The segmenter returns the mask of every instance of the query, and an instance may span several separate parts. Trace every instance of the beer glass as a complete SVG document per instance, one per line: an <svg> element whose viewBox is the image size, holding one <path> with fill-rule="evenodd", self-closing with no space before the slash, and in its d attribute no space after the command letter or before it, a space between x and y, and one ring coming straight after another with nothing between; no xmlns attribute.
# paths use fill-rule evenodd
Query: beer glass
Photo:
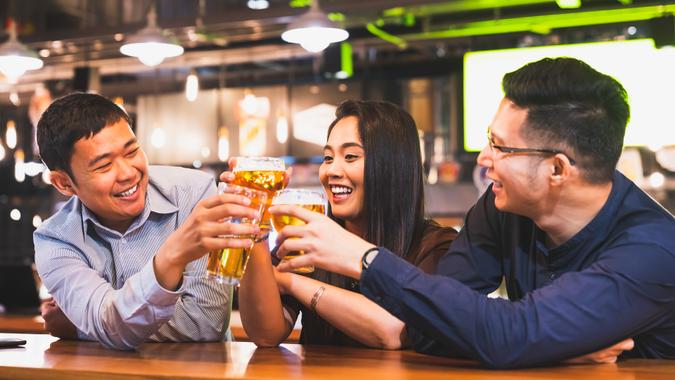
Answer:
<svg viewBox="0 0 675 380"><path fill-rule="evenodd" d="M325 214L327 206L327 198L324 192L320 191L303 189L286 189L277 192L272 201L272 205L296 205L311 211ZM277 232L281 231L285 226L292 225L305 225L305 221L290 215L272 215L272 222ZM293 272L300 273L310 273L314 271L314 266L308 266L306 267L296 268ZM303 251L290 252L281 259L283 260L290 260L303 254Z"/></svg>
<svg viewBox="0 0 675 380"><path fill-rule="evenodd" d="M270 216L267 210L276 191L283 189L284 185L285 164L280 158L268 157L236 157L236 163L232 171L235 176L234 184L266 192L268 194L267 203L264 208L260 228L263 233L268 233L271 228L270 223Z"/></svg>
<svg viewBox="0 0 675 380"><path fill-rule="evenodd" d="M214 278L217 282L233 285L238 284L244 273L252 245L248 249L242 248L223 248L209 252L207 268L208 277ZM218 187L219 194L228 193L242 195L248 197L251 201L250 207L261 213L267 202L268 196L266 192L256 190L241 186L225 183L220 183ZM222 220L225 222L239 224L243 223L248 224L259 224L260 220L238 217L229 217ZM255 235L231 235L226 237L249 239L254 240Z"/></svg>

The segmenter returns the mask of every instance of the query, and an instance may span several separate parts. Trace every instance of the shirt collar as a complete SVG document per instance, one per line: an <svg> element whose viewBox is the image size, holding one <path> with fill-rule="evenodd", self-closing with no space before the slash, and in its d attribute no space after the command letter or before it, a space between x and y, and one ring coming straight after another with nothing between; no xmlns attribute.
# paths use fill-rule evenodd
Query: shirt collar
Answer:
<svg viewBox="0 0 675 380"><path fill-rule="evenodd" d="M143 224L148 218L150 213L163 214L171 214L178 211L178 207L169 201L156 187L149 183L145 201L145 206L142 213L137 217L124 234L120 234L116 231L110 229L101 224L95 214L79 201L82 209L82 220L84 225L87 226L93 225L102 230L107 231L116 235L124 235L131 232Z"/></svg>

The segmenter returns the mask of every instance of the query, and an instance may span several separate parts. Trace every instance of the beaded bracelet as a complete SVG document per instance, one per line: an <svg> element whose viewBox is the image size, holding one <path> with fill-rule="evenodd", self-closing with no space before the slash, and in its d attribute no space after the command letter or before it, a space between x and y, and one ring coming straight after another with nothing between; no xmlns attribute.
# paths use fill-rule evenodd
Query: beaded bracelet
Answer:
<svg viewBox="0 0 675 380"><path fill-rule="evenodd" d="M314 293L310 303L310 307L313 312L316 312L316 307L318 303L319 300L323 294L325 290L325 286L320 286Z"/></svg>

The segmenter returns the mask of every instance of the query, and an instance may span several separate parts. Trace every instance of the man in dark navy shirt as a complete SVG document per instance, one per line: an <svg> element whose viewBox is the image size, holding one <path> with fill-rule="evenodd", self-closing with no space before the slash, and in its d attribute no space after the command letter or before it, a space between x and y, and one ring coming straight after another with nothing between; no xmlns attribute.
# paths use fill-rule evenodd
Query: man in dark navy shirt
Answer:
<svg viewBox="0 0 675 380"><path fill-rule="evenodd" d="M633 337L635 346L623 356L675 359L675 221L672 215L614 169L620 154L629 111L625 89L615 80L580 61L568 58L538 60L504 76L504 97L488 130L488 144L478 156L478 163L485 168L493 184L467 215L465 225L438 267L438 275L427 275L389 252L332 226L326 219L291 207L278 208L274 213L290 213L308 220L307 226L281 231L279 256L290 250L303 249L307 255L281 264L280 271L309 264L359 279L362 293L406 323L416 349L428 353L469 357L492 367L516 367L551 364L596 351ZM504 278L510 300L492 299L484 296L498 287ZM284 240L291 235L301 239Z"/></svg>

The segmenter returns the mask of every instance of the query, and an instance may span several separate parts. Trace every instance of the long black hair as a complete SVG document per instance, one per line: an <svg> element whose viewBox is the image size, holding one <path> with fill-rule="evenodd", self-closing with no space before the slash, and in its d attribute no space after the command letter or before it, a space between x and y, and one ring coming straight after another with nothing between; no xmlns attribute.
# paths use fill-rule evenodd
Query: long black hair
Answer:
<svg viewBox="0 0 675 380"><path fill-rule="evenodd" d="M336 124L343 118L353 116L358 119L358 132L362 142L365 154L363 215L367 218L364 239L376 245L385 247L394 253L405 258L420 240L425 224L424 193L423 183L424 178L418 131L414 120L405 110L391 103L379 101L369 101L347 100L340 104L336 111L336 118L328 128L328 137ZM337 222L341 221L331 215Z"/></svg>

